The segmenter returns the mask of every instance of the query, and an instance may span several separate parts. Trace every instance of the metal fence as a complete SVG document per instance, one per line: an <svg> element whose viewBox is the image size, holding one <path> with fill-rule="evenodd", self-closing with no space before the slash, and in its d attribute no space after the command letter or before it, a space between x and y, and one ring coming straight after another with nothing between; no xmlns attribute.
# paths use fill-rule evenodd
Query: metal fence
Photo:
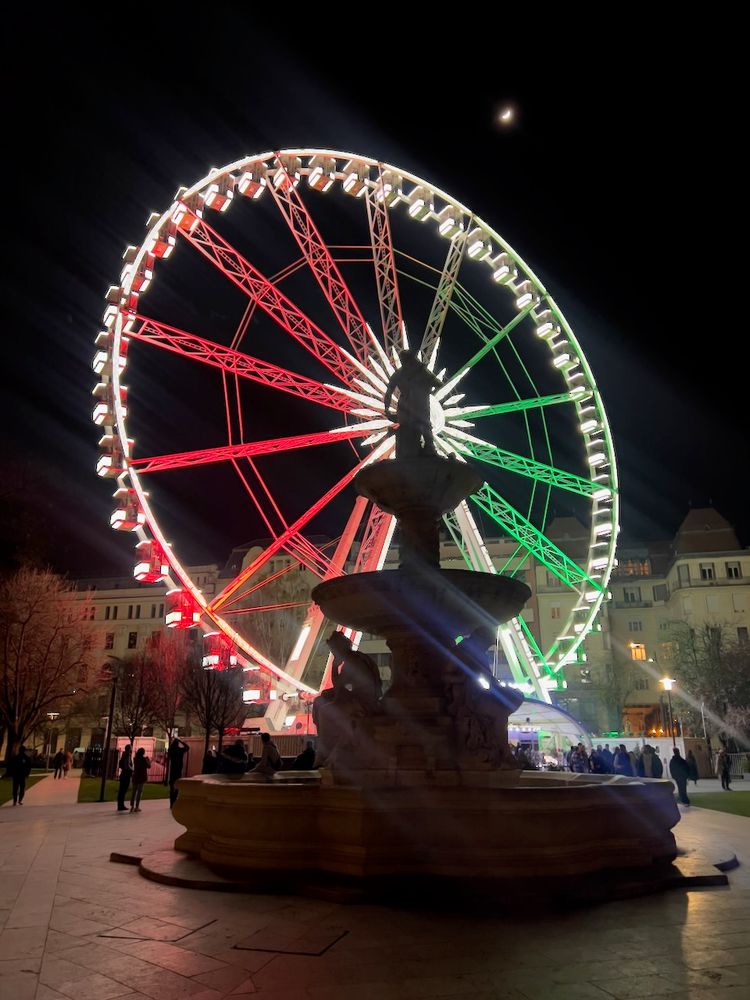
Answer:
<svg viewBox="0 0 750 1000"><path fill-rule="evenodd" d="M103 747L95 745L86 749L82 766L84 775L92 777L101 777L103 764ZM148 772L147 783L162 783L165 779L166 767L165 754L158 751L151 759L151 767ZM120 753L115 747L109 747L106 763L106 778L115 779L119 777L118 765Z"/></svg>
<svg viewBox="0 0 750 1000"><path fill-rule="evenodd" d="M750 779L750 753L731 753L727 755L730 761L730 775L732 779ZM714 752L713 757L713 771L718 777L718 752Z"/></svg>

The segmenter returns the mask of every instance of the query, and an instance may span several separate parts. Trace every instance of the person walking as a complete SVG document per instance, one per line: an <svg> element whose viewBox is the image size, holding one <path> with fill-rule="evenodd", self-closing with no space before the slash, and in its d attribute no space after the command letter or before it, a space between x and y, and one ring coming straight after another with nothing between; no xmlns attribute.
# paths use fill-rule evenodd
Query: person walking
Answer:
<svg viewBox="0 0 750 1000"><path fill-rule="evenodd" d="M730 786L731 782L731 762L728 754L726 750L722 749L718 755L717 766L721 782L721 786L723 790L731 790Z"/></svg>
<svg viewBox="0 0 750 1000"><path fill-rule="evenodd" d="M53 759L54 773L54 779L62 779L63 773L63 768L65 756L62 750L58 750Z"/></svg>
<svg viewBox="0 0 750 1000"><path fill-rule="evenodd" d="M698 767L696 758L692 750L689 750L687 754L686 762L688 766L689 774L689 780L693 782L697 788L698 776Z"/></svg>
<svg viewBox="0 0 750 1000"><path fill-rule="evenodd" d="M145 753L145 749L142 747L137 750L133 763L132 783L133 781L130 805L130 811L133 812L141 811L140 807L140 803L143 790L148 778L148 771L151 766L151 762Z"/></svg>
<svg viewBox="0 0 750 1000"><path fill-rule="evenodd" d="M72 766L73 756L71 750L64 750L63 773L63 778L67 778L69 772Z"/></svg>
<svg viewBox="0 0 750 1000"><path fill-rule="evenodd" d="M26 751L25 746L21 745L18 752L8 759L7 770L12 779L12 786L13 806L22 805L25 792L26 781L30 773L32 766L32 760Z"/></svg>
<svg viewBox="0 0 750 1000"><path fill-rule="evenodd" d="M182 777L184 766L184 760L185 756L189 751L189 747L187 744L175 737L172 741L168 751L170 808L173 806L178 794L176 787L176 782Z"/></svg>
<svg viewBox="0 0 750 1000"><path fill-rule="evenodd" d="M121 756L119 763L120 776L117 803L117 812L126 812L125 798L131 779L133 771L132 750L132 746L127 744Z"/></svg>
<svg viewBox="0 0 750 1000"><path fill-rule="evenodd" d="M671 776L677 786L679 801L685 805L690 806L690 801L687 794L687 784L689 777L689 770L687 762L680 754L679 748L675 747L673 753L669 768Z"/></svg>

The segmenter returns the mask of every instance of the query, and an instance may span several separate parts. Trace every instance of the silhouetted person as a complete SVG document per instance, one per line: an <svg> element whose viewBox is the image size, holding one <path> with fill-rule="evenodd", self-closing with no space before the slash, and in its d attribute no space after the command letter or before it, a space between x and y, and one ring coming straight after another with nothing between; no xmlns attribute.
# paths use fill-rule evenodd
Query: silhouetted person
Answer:
<svg viewBox="0 0 750 1000"><path fill-rule="evenodd" d="M730 786L731 782L731 764L729 756L724 748L719 753L717 762L719 774L721 781L721 786L723 790L731 790Z"/></svg>
<svg viewBox="0 0 750 1000"><path fill-rule="evenodd" d="M673 756L670 762L669 768L671 776L677 786L679 802L689 806L690 802L687 793L687 784L689 776L689 768L686 760L681 756L678 747L673 747Z"/></svg>
<svg viewBox="0 0 750 1000"><path fill-rule="evenodd" d="M216 772L217 768L217 756L215 748L211 747L206 753L203 760L202 773L205 774L211 774Z"/></svg>
<svg viewBox="0 0 750 1000"><path fill-rule="evenodd" d="M176 787L176 782L182 777L184 766L184 761L185 755L189 752L189 748L187 744L175 737L172 741L168 751L169 775L169 786L170 808L173 806L178 794Z"/></svg>
<svg viewBox="0 0 750 1000"><path fill-rule="evenodd" d="M26 782L32 767L32 760L26 750L25 746L21 745L18 752L9 759L7 766L7 770L12 779L12 785L13 805L22 805L24 800Z"/></svg>
<svg viewBox="0 0 750 1000"><path fill-rule="evenodd" d="M239 738L235 743L223 749L217 760L217 771L221 773L234 774L244 774L247 769L248 760L248 756L242 741Z"/></svg>
<svg viewBox="0 0 750 1000"><path fill-rule="evenodd" d="M314 768L316 754L312 742L308 741L305 748L294 760L292 764L292 770L308 770Z"/></svg>
<svg viewBox="0 0 750 1000"><path fill-rule="evenodd" d="M261 733L262 751L261 757L258 763L251 769L252 773L263 775L270 777L281 769L282 763L280 752L268 733Z"/></svg>
<svg viewBox="0 0 750 1000"><path fill-rule="evenodd" d="M120 758L119 765L120 772L117 805L117 812L126 812L125 798L131 779L133 771L132 762L132 747L129 743L125 748Z"/></svg>
<svg viewBox="0 0 750 1000"><path fill-rule="evenodd" d="M58 750L53 759L54 775L54 779L62 779L63 773L63 768L65 756L62 750Z"/></svg>
<svg viewBox="0 0 750 1000"><path fill-rule="evenodd" d="M633 776L633 771L631 759L625 745L620 745L616 751L614 756L613 765L614 775Z"/></svg>
<svg viewBox="0 0 750 1000"><path fill-rule="evenodd" d="M411 350L402 350L399 354L401 365L390 378L384 397L385 412L387 417L393 393L397 388L399 392L396 414L398 426L395 436L396 442L396 458L406 458L416 456L422 451L428 454L436 454L430 418L430 404L431 390L442 386L438 378L421 362Z"/></svg>
<svg viewBox="0 0 750 1000"><path fill-rule="evenodd" d="M130 812L140 811L140 803L143 790L148 778L148 771L151 766L151 760L145 755L145 750L142 746L136 752L133 764L133 772L132 779L133 783Z"/></svg>

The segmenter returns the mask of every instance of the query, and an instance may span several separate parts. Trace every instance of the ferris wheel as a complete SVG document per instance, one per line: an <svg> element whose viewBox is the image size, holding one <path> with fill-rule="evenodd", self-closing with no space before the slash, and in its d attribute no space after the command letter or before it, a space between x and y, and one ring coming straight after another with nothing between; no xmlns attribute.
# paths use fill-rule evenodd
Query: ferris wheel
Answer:
<svg viewBox="0 0 750 1000"><path fill-rule="evenodd" d="M528 693L548 702L568 663L577 662L605 595L614 560L618 503L615 459L606 415L593 375L569 324L539 279L499 234L468 208L422 178L367 157L328 150L292 149L243 158L178 191L167 210L150 218L144 243L126 249L120 282L110 288L95 357L95 422L103 429L97 472L117 481L112 526L136 534L136 579L168 584L166 624L177 628L202 626L207 635L206 666L222 667L236 657L276 678L288 690L314 693L307 670L320 642L325 619L311 604L287 662L275 662L230 621L281 554L319 579L382 568L393 540L394 520L351 489L352 478L367 464L394 457L393 417L383 409L385 389L403 348L410 347L443 383L432 399L431 424L438 453L471 463L486 476L482 488L445 517L445 527L469 569L517 575L540 565L572 597L551 642L543 642L523 614L499 629L498 637L514 679ZM215 490L217 520L240 496L271 541L215 594L205 595L168 539L185 527L174 509ZM590 531L587 552L573 560L544 531L559 511L574 514ZM497 565L486 540L499 535L513 541L513 555ZM171 401L183 385L179 415L164 413L160 393L168 386ZM332 544L315 543L320 523Z"/></svg>

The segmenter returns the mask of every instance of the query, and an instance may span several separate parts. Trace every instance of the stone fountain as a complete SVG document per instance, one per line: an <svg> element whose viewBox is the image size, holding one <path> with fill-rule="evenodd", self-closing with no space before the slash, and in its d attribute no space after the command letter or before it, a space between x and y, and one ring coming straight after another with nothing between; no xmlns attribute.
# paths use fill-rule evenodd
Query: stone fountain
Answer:
<svg viewBox="0 0 750 1000"><path fill-rule="evenodd" d="M525 585L506 576L440 568L438 527L441 516L479 488L482 480L468 464L436 455L429 426L429 395L435 378L413 358L404 357L385 398L398 388L396 457L367 466L355 479L355 489L398 519L400 568L333 578L316 587L312 596L329 618L348 628L385 637L392 654L392 681L384 696L368 658L354 650L340 632L329 644L342 668L313 706L319 733L317 772L279 772L270 782L215 774L181 780L173 816L187 828L174 847L202 860L212 870L244 884L270 879L298 890L308 882L334 877L362 887L406 884L416 879L434 886L486 886L553 889L557 886L615 884L601 875L631 868L643 885L677 855L672 828L679 818L670 782L595 775L520 771L507 748L507 718L522 699L513 689L501 687L487 670L484 654L498 625L518 615L531 593Z"/></svg>

